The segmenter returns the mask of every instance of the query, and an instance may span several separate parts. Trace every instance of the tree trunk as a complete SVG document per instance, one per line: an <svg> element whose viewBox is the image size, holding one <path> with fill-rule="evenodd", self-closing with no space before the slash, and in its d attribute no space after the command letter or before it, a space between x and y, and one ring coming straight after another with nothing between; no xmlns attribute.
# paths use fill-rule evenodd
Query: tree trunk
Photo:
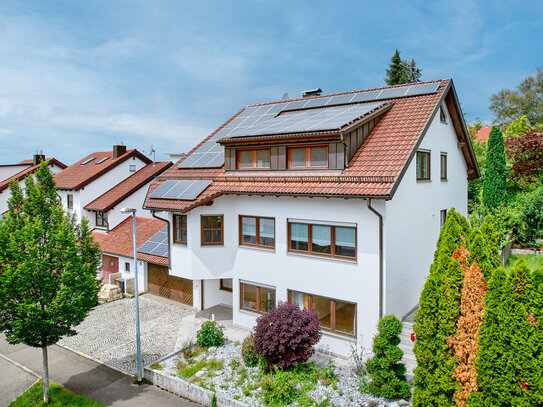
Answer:
<svg viewBox="0 0 543 407"><path fill-rule="evenodd" d="M49 401L49 385L48 364L48 359L47 348L45 345L43 348L42 346L43 366L43 397L44 403L48 403Z"/></svg>

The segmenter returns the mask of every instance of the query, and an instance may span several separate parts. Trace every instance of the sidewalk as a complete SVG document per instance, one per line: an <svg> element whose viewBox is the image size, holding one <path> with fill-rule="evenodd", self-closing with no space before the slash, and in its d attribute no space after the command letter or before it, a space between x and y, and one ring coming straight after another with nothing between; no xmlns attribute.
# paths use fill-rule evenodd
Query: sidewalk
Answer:
<svg viewBox="0 0 543 407"><path fill-rule="evenodd" d="M117 407L141 406L182 407L196 407L200 405L184 399L150 385L138 386L132 384L132 378L108 367L80 356L58 346L52 346L48 348L49 358L49 368L50 380L59 384L74 392L104 403L108 406ZM41 349L32 348L21 344L11 345L6 342L4 336L0 334L0 357L0 366L15 370L21 370L7 360L11 359L26 368L41 375L42 369L42 358ZM4 376L4 381L0 389L0 401L10 396L6 393L15 389L26 388L26 384L33 381L28 372L26 375L13 375L8 377Z"/></svg>

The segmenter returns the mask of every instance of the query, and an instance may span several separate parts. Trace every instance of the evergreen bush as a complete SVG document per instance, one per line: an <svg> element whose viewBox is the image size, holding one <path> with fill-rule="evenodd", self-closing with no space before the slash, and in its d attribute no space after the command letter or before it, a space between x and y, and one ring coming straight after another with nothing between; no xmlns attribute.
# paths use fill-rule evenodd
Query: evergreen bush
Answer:
<svg viewBox="0 0 543 407"><path fill-rule="evenodd" d="M483 182L483 201L487 207L493 209L498 207L505 202L506 194L506 181L507 177L506 166L506 160L503 136L500 130L496 127L492 127L489 138L488 143L485 178Z"/></svg>
<svg viewBox="0 0 543 407"><path fill-rule="evenodd" d="M283 369L296 366L308 360L314 352L313 346L321 339L321 327L316 314L312 311L300 309L297 305L280 302L277 307L258 318L254 333L254 350L266 361L268 369L274 366Z"/></svg>
<svg viewBox="0 0 543 407"><path fill-rule="evenodd" d="M197 332L197 345L203 348L216 347L221 346L224 342L224 332L223 334L224 327L220 325L215 321L207 321L202 324L201 328Z"/></svg>
<svg viewBox="0 0 543 407"><path fill-rule="evenodd" d="M254 367L258 365L259 361L259 357L258 353L254 349L254 338L252 334L246 338L243 342L241 351L243 360L246 366L250 367Z"/></svg>
<svg viewBox="0 0 543 407"><path fill-rule="evenodd" d="M406 369L404 364L399 362L403 356L403 351L397 347L400 342L399 335L402 329L402 323L393 315L384 316L379 322L378 327L378 335L374 337L373 351L375 356L366 362L366 368L372 379L370 383L368 383L367 390L373 394L387 398L402 398L407 399L411 396L410 389L410 385L406 382L405 373Z"/></svg>

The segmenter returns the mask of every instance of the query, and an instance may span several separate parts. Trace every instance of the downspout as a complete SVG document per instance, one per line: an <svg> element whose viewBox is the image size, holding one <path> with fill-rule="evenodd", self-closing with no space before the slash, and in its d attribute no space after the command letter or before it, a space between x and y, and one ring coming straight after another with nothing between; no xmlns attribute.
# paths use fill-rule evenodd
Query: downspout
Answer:
<svg viewBox="0 0 543 407"><path fill-rule="evenodd" d="M384 296L383 291L383 274L384 270L383 247L383 216L376 210L371 206L371 198L368 198L367 203L368 209L372 212L378 217L379 221L379 319L383 318L383 300Z"/></svg>
<svg viewBox="0 0 543 407"><path fill-rule="evenodd" d="M152 210L151 213L153 218L164 221L167 223L168 243L168 269L171 270L171 260L170 233L170 223L168 219L161 218L156 215L154 210Z"/></svg>

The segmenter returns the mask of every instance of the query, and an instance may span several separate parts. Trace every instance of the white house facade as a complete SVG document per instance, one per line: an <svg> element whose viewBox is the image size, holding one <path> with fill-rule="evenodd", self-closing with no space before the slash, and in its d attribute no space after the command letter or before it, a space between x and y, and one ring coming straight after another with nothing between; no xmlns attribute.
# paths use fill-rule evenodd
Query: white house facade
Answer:
<svg viewBox="0 0 543 407"><path fill-rule="evenodd" d="M317 312L323 331L322 346L337 354L347 355L352 345L370 348L379 318L387 313L402 317L416 305L433 256L438 235L447 210L453 206L464 215L467 210L467 179L478 177L478 170L452 81L438 81L271 103L246 107L164 173L151 186L143 207L168 224L169 265L162 281L182 281L192 288L191 305L198 309L207 309L220 304L232 307L233 324L250 329L258 317L283 300ZM154 271L149 270L147 278L152 279Z"/></svg>

